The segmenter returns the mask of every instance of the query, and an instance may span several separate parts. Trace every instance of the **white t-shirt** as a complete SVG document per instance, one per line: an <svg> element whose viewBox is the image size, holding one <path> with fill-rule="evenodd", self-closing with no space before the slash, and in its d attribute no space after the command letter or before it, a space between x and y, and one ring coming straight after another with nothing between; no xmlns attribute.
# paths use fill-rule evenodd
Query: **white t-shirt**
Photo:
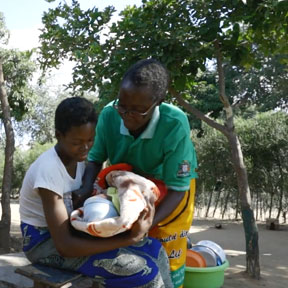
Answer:
<svg viewBox="0 0 288 288"><path fill-rule="evenodd" d="M64 165L53 147L40 155L32 164L29 168L24 178L20 194L20 217L22 222L39 227L47 227L47 223L45 217L41 198L38 192L38 188L42 188L50 190L63 197L64 202L69 214L73 211L71 191L81 188L82 178L85 168L85 162L78 162L77 167L76 176L74 180L68 173Z"/></svg>

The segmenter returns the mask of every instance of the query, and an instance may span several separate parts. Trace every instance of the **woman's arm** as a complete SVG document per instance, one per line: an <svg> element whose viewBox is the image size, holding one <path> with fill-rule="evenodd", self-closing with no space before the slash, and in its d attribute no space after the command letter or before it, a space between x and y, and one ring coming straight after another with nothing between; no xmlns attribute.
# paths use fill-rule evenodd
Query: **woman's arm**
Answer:
<svg viewBox="0 0 288 288"><path fill-rule="evenodd" d="M93 185L96 179L96 177L100 171L102 167L102 163L90 162L88 162L86 166L82 181L82 187L77 190L73 191L72 192L73 205L74 209L81 207L86 199L91 196L91 194L93 191Z"/></svg>
<svg viewBox="0 0 288 288"><path fill-rule="evenodd" d="M149 204L147 208L142 212L137 222L135 222L132 228L128 231L109 238L87 237L82 237L73 233L71 229L70 220L62 198L55 193L47 189L39 188L39 193L41 197L47 224L56 248L60 255L67 257L76 257L87 256L135 244L141 240L148 231L152 224L152 220L154 215L154 208Z"/></svg>
<svg viewBox="0 0 288 288"><path fill-rule="evenodd" d="M178 206L181 201L184 197L185 196L185 192L176 191L172 190L168 190L167 194L157 207L155 215L152 226L151 228L152 228L171 214Z"/></svg>

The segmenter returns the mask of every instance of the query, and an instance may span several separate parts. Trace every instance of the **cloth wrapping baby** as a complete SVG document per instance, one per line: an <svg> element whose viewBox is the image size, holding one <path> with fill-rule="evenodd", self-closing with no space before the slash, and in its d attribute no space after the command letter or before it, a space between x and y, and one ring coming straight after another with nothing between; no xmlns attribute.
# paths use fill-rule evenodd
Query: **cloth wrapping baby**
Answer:
<svg viewBox="0 0 288 288"><path fill-rule="evenodd" d="M120 233L130 229L133 224L138 218L140 214L147 205L148 201L151 203L155 203L160 196L160 192L157 186L151 181L130 171L115 170L108 173L105 178L108 186L116 188L120 205L119 210L119 215L112 213L113 217L91 221L89 221L90 217L85 216L85 211L84 206L72 212L70 218L72 226L76 229L98 237L109 237ZM91 201L90 198L97 197L101 197L96 195L91 197L86 200Z"/></svg>

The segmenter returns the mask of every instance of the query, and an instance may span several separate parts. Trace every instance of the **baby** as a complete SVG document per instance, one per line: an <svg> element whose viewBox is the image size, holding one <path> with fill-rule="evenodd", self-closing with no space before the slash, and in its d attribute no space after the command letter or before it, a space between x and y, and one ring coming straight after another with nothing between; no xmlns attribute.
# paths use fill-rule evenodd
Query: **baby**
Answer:
<svg viewBox="0 0 288 288"><path fill-rule="evenodd" d="M140 214L147 205L148 201L151 203L155 203L160 194L159 190L153 182L130 171L115 170L108 173L105 178L109 187L107 190L107 195L103 194L90 197L85 202L83 207L73 211L71 214L70 219L73 227L94 236L101 237L109 237L128 230L138 218ZM115 195L113 201L113 194L117 194L119 199L119 207ZM117 212L117 205L119 208L119 215ZM113 188L114 186L114 193L111 192ZM111 201L109 200L109 196L112 197ZM111 202L115 203L113 206Z"/></svg>

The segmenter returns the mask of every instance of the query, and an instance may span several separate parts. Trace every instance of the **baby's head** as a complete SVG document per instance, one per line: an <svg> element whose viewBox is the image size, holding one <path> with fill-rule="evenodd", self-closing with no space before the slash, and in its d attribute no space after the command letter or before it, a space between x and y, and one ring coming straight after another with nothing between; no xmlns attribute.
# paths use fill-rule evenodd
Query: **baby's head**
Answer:
<svg viewBox="0 0 288 288"><path fill-rule="evenodd" d="M87 199L84 203L84 209L83 214L84 212L84 216L83 218L85 222L93 222L102 220L108 218L115 217L119 216L119 215L115 207L112 202L112 201L109 200L107 195L103 194L98 194L100 195L93 196Z"/></svg>

